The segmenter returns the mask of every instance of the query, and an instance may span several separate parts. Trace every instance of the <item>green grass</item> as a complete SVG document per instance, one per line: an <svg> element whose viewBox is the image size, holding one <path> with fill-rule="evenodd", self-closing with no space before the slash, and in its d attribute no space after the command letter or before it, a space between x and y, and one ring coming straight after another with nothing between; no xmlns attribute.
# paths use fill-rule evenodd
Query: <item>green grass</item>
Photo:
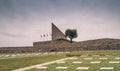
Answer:
<svg viewBox="0 0 120 71"><path fill-rule="evenodd" d="M65 54L69 56L70 55L74 55L72 56L77 55L75 56L79 55L77 56L84 55L102 55L100 56L109 55L120 55L120 50L90 50L92 51L88 50L90 51L77 51Z"/></svg>
<svg viewBox="0 0 120 71"><path fill-rule="evenodd" d="M14 57L11 56L14 54L0 54L0 71L10 71L16 69L25 67L38 64L46 62L52 61L63 58L67 57L64 55L67 53L57 53L55 54L42 54L38 55L30 54L20 54ZM98 59L98 57L96 57L92 56L93 55L96 54L105 54L103 55L108 54L110 54L109 58L112 59L116 56L119 56L120 58L120 50L95 50L93 51L79 51L68 53L66 54L77 55L75 54L83 55L92 55L91 56L90 56L88 57L93 57L94 59ZM57 64L53 64L51 65L47 65L50 67L49 70L39 70L34 68L34 69L28 71L56 71L55 68L56 65L57 67ZM70 60L66 62L68 63L64 65L70 66L70 69L66 70L69 71L74 71L75 69L78 65L74 65L70 63L72 62ZM94 67L93 68L93 69L90 70L95 71L99 71L95 69L99 68L99 65L89 65ZM115 69L114 71L118 71L118 70L120 71L120 68L119 69L118 66L120 67L120 64L119 65L115 64L117 65L114 65ZM108 61L104 62L102 62L101 66L104 65L108 65L106 62ZM82 60L82 59L83 58L79 57L80 60ZM8 57L4 57L7 55L9 55ZM88 65L90 64L85 64L84 62L84 65ZM105 56L99 56L102 57L107 57ZM85 63L86 61L83 60ZM57 71L59 71L58 69ZM1 59L2 58L4 59Z"/></svg>
<svg viewBox="0 0 120 71"><path fill-rule="evenodd" d="M120 64L109 64L109 61L116 61L115 58L117 56L85 56L87 57L91 57L94 59L90 60L84 60L85 57L78 57L78 59L76 60L66 60L66 63L64 64L59 64L55 63L50 65L47 65L48 69L40 69L34 68L30 70L26 70L29 71L106 71L104 70L100 70L100 67L105 67L103 66L107 67L105 66L110 67L114 67L114 70L108 70L111 71L120 71ZM58 66L66 66L69 68L66 70L60 70L54 69ZM85 67L83 66L88 67L86 66L90 67L89 70L76 70L77 67L79 67L81 66ZM99 64L90 64L91 61L101 61L101 63ZM75 64L71 63L74 61L80 61L84 62L80 64ZM106 60L102 60L98 59L101 57L105 57L109 58Z"/></svg>
<svg viewBox="0 0 120 71"><path fill-rule="evenodd" d="M46 62L51 61L65 57L65 55L61 53L62 54L46 54L35 56L22 57L18 58L19 57L14 58L2 59L0 59L0 71L9 71L20 68L29 66L42 63Z"/></svg>

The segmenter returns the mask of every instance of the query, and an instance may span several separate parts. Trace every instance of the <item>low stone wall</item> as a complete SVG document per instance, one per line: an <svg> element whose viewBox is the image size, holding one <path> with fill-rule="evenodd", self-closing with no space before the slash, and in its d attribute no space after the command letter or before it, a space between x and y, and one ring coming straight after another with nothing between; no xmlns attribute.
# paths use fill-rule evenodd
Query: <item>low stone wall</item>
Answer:
<svg viewBox="0 0 120 71"><path fill-rule="evenodd" d="M36 49L35 49L31 46L25 46L27 47L23 46L25 47L0 47L0 53L24 53L28 52L29 53L36 52L38 50Z"/></svg>
<svg viewBox="0 0 120 71"><path fill-rule="evenodd" d="M33 46L19 47L0 47L0 53L25 53L40 52L55 52L64 51L62 52L67 51L74 51L89 50L120 50L120 40L116 39L99 39L97 40L93 40L81 42L77 42L71 43L59 41L53 41L39 42L35 42L34 41Z"/></svg>
<svg viewBox="0 0 120 71"><path fill-rule="evenodd" d="M46 44L42 44L40 43L44 43L42 42L36 42L34 43L34 47L39 49L40 50L44 52L59 51L73 51L88 50L120 50L120 40L118 39L99 39L97 40L93 40L81 42L67 43L63 42L65 43L56 41L47 42L44 42Z"/></svg>

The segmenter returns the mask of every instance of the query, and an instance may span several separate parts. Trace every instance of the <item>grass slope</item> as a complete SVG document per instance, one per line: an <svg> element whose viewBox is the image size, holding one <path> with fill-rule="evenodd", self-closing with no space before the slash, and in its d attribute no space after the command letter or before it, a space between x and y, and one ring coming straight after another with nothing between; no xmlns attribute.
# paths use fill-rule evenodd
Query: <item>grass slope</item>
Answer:
<svg viewBox="0 0 120 71"><path fill-rule="evenodd" d="M109 61L120 61L115 59L116 57L120 57L120 50L98 50L96 51L82 51L76 52L66 53L69 54L74 55L72 54L77 55L75 54L86 55L84 56L79 56L77 60L68 60L64 61L67 63L63 64L65 63L61 64L59 64L55 63L50 65L47 65L48 69L40 69L34 68L26 71L106 71L104 70L100 70L101 67L114 67L114 69L112 70L105 70L108 71L120 71L120 64L109 64ZM89 70L76 70L77 67L90 67ZM68 69L64 70L58 70L55 68L59 66L68 67ZM99 64L90 64L91 61L101 61L101 63ZM80 64L75 64L71 63L74 61L80 61L84 62ZM83 58L94 58L91 60L86 60ZM101 60L98 58L109 58L106 60ZM95 56L97 54L100 56ZM105 55L100 55L103 54Z"/></svg>
<svg viewBox="0 0 120 71"><path fill-rule="evenodd" d="M59 64L55 63L50 65L47 65L48 69L40 69L34 68L30 70L26 70L29 71L120 71L120 65L118 64L109 64L109 61L115 61L115 56L98 56L100 57L96 56L87 56L87 57L91 57L94 59L90 60L84 60L84 58L87 58L85 57L78 57L78 59L76 60L67 60L65 64ZM56 67L59 66L65 66L66 67L67 65L68 69L64 70L57 70ZM100 70L101 67L114 67L114 69L112 70ZM77 67L90 67L89 70L76 70ZM90 64L91 61L101 61L101 63L99 64ZM75 64L71 63L74 61L80 61L84 62L80 64ZM109 58L106 60L102 60L98 59L101 57L105 57Z"/></svg>
<svg viewBox="0 0 120 71"><path fill-rule="evenodd" d="M55 60L65 57L65 55L61 54L53 54L55 55L51 54L48 54L44 55L34 56L30 57L32 56L28 57L14 58L4 59L0 59L0 71L9 71L20 68L29 66L42 63Z"/></svg>
<svg viewBox="0 0 120 71"><path fill-rule="evenodd" d="M16 69L25 67L38 64L46 62L52 61L66 57L66 54L67 53L57 53L55 54L42 54L34 56L30 55L26 57L20 57L10 58L4 59L0 59L0 71L10 71ZM106 54L110 54L109 58L112 59L116 56L120 57L120 50L98 50L94 51L80 51L68 53L67 54L74 55L78 54L81 55L89 55L100 54L104 54L104 55ZM75 67L79 66L77 65L78 66L71 64L71 61L68 61L66 65L71 67L71 70L66 70L69 71L74 71ZM50 70L48 71L56 71L54 67L57 65L55 64L51 64L53 65L47 65L50 66ZM116 71L120 70L118 67L118 65L115 65L115 69L119 69L118 70L114 70ZM95 68L96 69L91 69L92 71L96 71L98 70L94 70L97 69L94 67L97 65L95 65L91 68ZM33 69L31 70L29 71L41 71L41 70L35 69ZM107 64L105 63L109 61L107 61L105 62L104 62L100 65L103 66ZM98 57L90 56L87 57L92 57L96 59L98 59ZM90 65L85 63L84 63L84 65ZM106 57L104 56L99 56L102 57ZM78 59L82 59L81 57ZM87 61L82 60L85 62ZM43 69L42 71L45 71ZM6 55L8 55L7 53ZM120 65L119 66L120 68Z"/></svg>

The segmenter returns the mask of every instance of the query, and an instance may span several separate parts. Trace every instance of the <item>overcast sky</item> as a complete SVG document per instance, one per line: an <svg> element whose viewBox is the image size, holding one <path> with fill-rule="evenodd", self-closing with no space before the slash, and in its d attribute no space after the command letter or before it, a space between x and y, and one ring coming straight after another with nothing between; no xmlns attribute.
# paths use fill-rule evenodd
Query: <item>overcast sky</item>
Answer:
<svg viewBox="0 0 120 71"><path fill-rule="evenodd" d="M105 38L116 38L120 39L120 0L0 0L0 47L5 46L28 46L32 45L33 42L39 41L50 40L51 28L51 22L52 22L61 29L62 32L66 32L64 31L69 28L72 29L77 29L78 34L78 38L74 39L74 40L78 41L82 41L94 39ZM41 38L41 34L42 36L43 34L47 34L50 36L46 38Z"/></svg>

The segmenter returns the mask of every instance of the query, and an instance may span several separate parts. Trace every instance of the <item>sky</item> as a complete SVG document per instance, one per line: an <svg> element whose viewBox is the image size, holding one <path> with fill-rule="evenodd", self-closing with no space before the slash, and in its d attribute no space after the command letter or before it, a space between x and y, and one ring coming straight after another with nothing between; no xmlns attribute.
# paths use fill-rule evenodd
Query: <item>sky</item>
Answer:
<svg viewBox="0 0 120 71"><path fill-rule="evenodd" d="M29 46L33 45L33 42L42 41L47 41L51 40L51 24L52 22L64 33L66 29L77 29L78 37L72 40L77 41L83 41L95 39L104 38L113 38L120 39L120 0L0 0L0 47L17 46ZM45 35L43 34L48 34L48 37L45 38L41 38L41 35Z"/></svg>

